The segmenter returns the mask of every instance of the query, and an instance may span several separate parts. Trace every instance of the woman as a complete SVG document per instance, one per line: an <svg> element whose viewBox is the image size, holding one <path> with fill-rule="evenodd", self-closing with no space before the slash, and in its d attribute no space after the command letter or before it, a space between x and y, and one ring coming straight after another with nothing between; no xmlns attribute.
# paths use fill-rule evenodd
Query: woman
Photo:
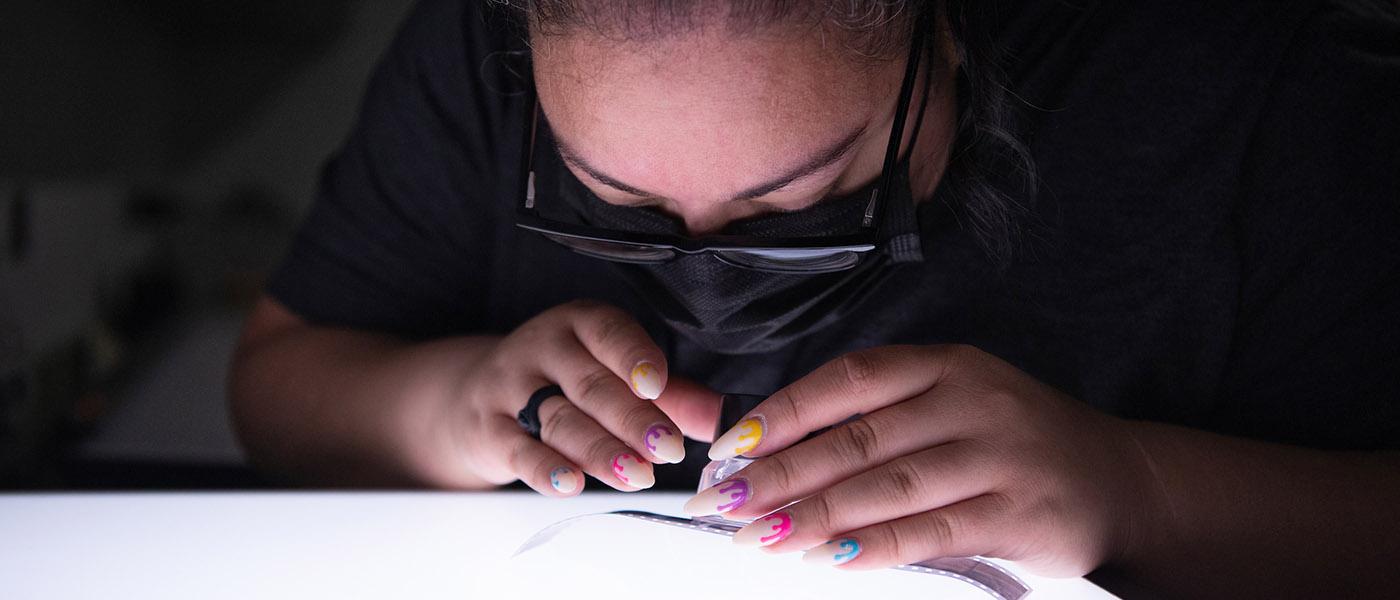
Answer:
<svg viewBox="0 0 1400 600"><path fill-rule="evenodd" d="M1358 0L1241 3L873 2L530 2L517 6L431 0L416 9L372 82L355 132L324 172L319 200L246 330L232 383L233 412L252 458L269 469L303 481L483 489L518 480L547 496L577 495L587 474L623 492L651 487L658 474L690 482L705 458L679 436L709 441L720 391L770 394L707 451L712 459L740 454L759 459L726 486L698 495L686 509L760 520L737 537L849 569L877 568L944 555L1000 555L1053 575L1080 575L1107 565L1151 586L1187 595L1373 591L1394 583L1400 530L1400 251L1396 143L1400 138L1400 37L1393 5Z"/></svg>

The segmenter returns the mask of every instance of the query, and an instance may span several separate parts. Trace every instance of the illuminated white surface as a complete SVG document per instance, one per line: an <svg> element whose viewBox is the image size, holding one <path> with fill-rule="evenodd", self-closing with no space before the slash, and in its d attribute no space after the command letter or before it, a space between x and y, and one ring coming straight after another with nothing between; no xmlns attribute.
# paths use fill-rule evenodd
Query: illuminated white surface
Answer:
<svg viewBox="0 0 1400 600"><path fill-rule="evenodd" d="M838 598L847 597L990 598L965 584L943 577L891 571L849 573L802 564L799 555L770 556L754 549L734 546L726 537L616 517L583 520L559 534L553 542L512 559L511 552L534 532L562 518L617 509L635 509L677 515L686 495L670 493L591 493L559 501L528 493L421 493L241 493L0 495L0 598L494 598ZM1111 598L1086 580L1045 580L1016 571L1035 590L1029 598Z"/></svg>

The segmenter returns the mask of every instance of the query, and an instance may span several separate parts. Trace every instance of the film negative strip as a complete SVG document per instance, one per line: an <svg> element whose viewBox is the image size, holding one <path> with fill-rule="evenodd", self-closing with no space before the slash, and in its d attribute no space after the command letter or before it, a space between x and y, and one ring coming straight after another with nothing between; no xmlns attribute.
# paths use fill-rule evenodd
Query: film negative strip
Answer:
<svg viewBox="0 0 1400 600"><path fill-rule="evenodd" d="M999 600L1020 600L1033 591L1020 578L994 563L975 557L950 557L930 560L892 568L899 570L953 578L973 586ZM545 544L566 528L582 519L595 517L618 516L730 537L745 524L714 517L687 518L633 510L622 510L610 512L577 516L549 525L526 540L513 554L518 555Z"/></svg>

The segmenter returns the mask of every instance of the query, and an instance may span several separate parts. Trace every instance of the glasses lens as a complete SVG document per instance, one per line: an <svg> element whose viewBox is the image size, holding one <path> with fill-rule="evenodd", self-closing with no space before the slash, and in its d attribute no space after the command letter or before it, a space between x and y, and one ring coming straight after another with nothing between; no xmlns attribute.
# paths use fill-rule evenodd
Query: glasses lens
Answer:
<svg viewBox="0 0 1400 600"><path fill-rule="evenodd" d="M639 245L616 241L597 240L547 233L543 233L544 237L582 254L608 260L636 263L655 263L664 262L672 258L675 254L671 249Z"/></svg>
<svg viewBox="0 0 1400 600"><path fill-rule="evenodd" d="M719 251L715 253L719 259L731 265L764 271L794 273L820 273L844 270L854 267L859 261L861 253L849 250L831 249L803 248L799 249L759 249L739 251Z"/></svg>

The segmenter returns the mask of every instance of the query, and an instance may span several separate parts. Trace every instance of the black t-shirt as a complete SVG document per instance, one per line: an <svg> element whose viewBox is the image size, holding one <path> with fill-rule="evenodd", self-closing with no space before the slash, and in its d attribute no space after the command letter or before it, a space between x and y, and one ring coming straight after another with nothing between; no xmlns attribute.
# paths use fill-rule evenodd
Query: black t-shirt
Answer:
<svg viewBox="0 0 1400 600"><path fill-rule="evenodd" d="M629 310L646 325L671 360L672 370L722 391L767 394L844 352L888 343L971 343L1103 411L1258 438L1329 448L1400 448L1400 27L1394 6L1378 0L1116 2L1008 1L998 37L1008 53L1007 70L1039 179L1033 207L1038 239L1000 270L947 208L957 198L937 197L918 206L925 261L901 267L853 316L777 352L754 356L714 355L668 330L607 262L586 258L513 226L524 106L484 63L519 35L477 0L424 0L407 22L369 85L357 127L323 173L319 195L269 292L309 321L423 338L468 333L504 333L549 307L577 298L601 299Z"/></svg>

